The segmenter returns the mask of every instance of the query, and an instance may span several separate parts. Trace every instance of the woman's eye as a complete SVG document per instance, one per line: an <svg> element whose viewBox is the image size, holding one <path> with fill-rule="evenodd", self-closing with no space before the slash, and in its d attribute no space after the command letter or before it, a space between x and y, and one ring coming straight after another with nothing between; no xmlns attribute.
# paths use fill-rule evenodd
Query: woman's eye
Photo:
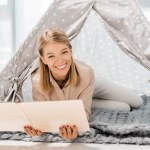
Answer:
<svg viewBox="0 0 150 150"><path fill-rule="evenodd" d="M69 51L66 51L62 52L62 54L67 54L68 52Z"/></svg>
<svg viewBox="0 0 150 150"><path fill-rule="evenodd" d="M48 58L53 58L55 56L48 56Z"/></svg>

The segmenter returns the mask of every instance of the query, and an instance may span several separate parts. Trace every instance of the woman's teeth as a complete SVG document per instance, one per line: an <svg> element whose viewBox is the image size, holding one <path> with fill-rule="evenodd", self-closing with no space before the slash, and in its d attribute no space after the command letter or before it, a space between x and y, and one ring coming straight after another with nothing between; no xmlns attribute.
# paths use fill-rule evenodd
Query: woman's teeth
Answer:
<svg viewBox="0 0 150 150"><path fill-rule="evenodd" d="M65 64L61 66L58 66L55 68L60 69L64 69L66 66L66 64Z"/></svg>

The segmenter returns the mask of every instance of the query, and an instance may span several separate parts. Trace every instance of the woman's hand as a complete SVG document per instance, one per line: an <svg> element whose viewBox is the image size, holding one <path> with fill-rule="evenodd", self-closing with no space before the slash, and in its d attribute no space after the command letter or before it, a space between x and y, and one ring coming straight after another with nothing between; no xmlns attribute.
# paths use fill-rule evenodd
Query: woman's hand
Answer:
<svg viewBox="0 0 150 150"><path fill-rule="evenodd" d="M25 125L24 127L24 131L27 135L36 136L41 136L43 134L42 131L38 130L39 129L34 129L33 127L29 125Z"/></svg>
<svg viewBox="0 0 150 150"><path fill-rule="evenodd" d="M78 130L76 125L63 125L59 127L59 134L63 139L70 140L77 138L78 134L77 130L78 132Z"/></svg>

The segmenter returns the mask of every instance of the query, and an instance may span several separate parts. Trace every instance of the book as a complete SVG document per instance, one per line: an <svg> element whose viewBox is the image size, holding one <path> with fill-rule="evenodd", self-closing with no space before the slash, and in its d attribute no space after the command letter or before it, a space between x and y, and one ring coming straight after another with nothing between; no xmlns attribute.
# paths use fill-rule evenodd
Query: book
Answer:
<svg viewBox="0 0 150 150"><path fill-rule="evenodd" d="M76 125L78 129L79 132L83 132L88 131L90 130L89 125L84 108L84 106L82 100L65 100L61 101L40 101L17 103L10 103L12 102L4 103L0 103L0 131L24 131L24 126L26 125L30 125L36 129L38 129L42 131L43 132L59 132L59 127L62 125L68 125L66 124L72 125Z"/></svg>

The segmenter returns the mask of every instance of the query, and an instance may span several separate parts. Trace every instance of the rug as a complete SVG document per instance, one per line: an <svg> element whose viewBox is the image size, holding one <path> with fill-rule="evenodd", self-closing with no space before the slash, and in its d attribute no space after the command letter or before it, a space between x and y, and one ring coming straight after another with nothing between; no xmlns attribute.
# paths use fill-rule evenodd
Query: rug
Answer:
<svg viewBox="0 0 150 150"><path fill-rule="evenodd" d="M50 133L45 133L41 136L31 137L21 132L0 132L0 140L15 140L45 142L59 142L86 143L98 143L103 144L101 143L120 144L137 144L139 145L150 144L150 96L143 95L142 97L144 101L143 105L137 109L133 109L133 110L129 112L106 109L92 109L92 113L89 121L91 130L90 132L80 133L79 134L78 138L74 140L64 140L56 134Z"/></svg>

